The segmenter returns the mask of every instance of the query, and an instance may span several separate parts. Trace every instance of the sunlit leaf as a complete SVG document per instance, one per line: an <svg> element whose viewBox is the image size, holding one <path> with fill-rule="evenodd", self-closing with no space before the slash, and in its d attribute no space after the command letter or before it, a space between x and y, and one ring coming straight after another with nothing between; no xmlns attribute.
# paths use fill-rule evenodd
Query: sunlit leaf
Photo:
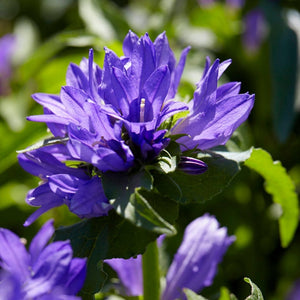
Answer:
<svg viewBox="0 0 300 300"><path fill-rule="evenodd" d="M251 286L251 295L246 298L245 300L262 300L264 299L262 294L259 288L248 278L244 278L245 282L249 283Z"/></svg>
<svg viewBox="0 0 300 300"><path fill-rule="evenodd" d="M279 220L279 224L281 243L283 247L287 247L291 241L293 237L298 224L299 212L297 195L295 191L295 186L285 169L278 160L273 162L272 158L269 153L262 149L253 149L250 159L246 160L245 165L257 172L265 179L265 188L267 192L273 196L273 201L282 206L282 214Z"/></svg>

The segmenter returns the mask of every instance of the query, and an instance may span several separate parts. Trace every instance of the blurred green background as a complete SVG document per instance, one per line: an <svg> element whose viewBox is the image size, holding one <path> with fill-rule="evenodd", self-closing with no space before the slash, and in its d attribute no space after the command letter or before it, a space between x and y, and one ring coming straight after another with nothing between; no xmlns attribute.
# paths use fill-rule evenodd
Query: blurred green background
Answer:
<svg viewBox="0 0 300 300"><path fill-rule="evenodd" d="M47 135L45 124L26 122L26 116L43 112L30 96L33 92L59 93L61 86L65 84L65 74L69 62L79 63L82 57L88 57L88 49L92 47L96 50L95 60L101 67L104 55L103 46L108 46L118 54L122 55L122 41L129 29L140 35L148 32L153 41L161 31L166 31L171 46L178 58L181 51L188 45L192 46L179 90L180 97L191 100L196 82L200 80L206 56L223 60L232 58L233 62L222 81L242 81L242 92L256 93L255 106L247 122L237 131L241 134L240 149L245 150L252 145L266 149L275 160L280 160L295 184L297 193L300 193L300 121L299 117L300 103L299 51L300 35L300 2L296 0L277 1L273 0L247 1L240 7L233 7L229 2L220 1L207 5L195 0L126 0L0 0L0 37L10 32L16 36L16 46L13 52L12 63L13 73L9 83L10 88L0 99L0 226L5 227L30 240L47 218L55 218L55 226L71 224L79 220L76 216L70 214L66 208L62 207L50 211L28 228L22 226L25 220L35 209L27 205L24 200L27 192L38 184L38 179L25 172L18 164L16 151L25 148ZM244 167L225 192L206 203L182 207L177 225L179 234L167 241L166 250L169 261L180 243L185 226L193 219L207 212L216 216L222 226L226 226L230 234L236 235L237 239L226 255L213 285L202 292L205 296L217 294L221 286L227 286L240 300L249 294L249 286L242 281L244 276L250 277L261 289L266 299L277 300L284 299L293 282L300 277L300 233L299 229L289 247L285 249L281 248L277 221L281 212L264 189L263 178ZM247 14L258 10L263 21L258 24L247 26ZM256 32L258 41L254 48L245 41L247 30Z"/></svg>

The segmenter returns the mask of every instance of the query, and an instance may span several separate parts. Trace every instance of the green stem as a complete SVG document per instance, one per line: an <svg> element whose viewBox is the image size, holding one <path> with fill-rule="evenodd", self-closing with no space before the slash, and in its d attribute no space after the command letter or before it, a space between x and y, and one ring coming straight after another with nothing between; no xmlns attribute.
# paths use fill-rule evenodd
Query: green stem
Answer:
<svg viewBox="0 0 300 300"><path fill-rule="evenodd" d="M159 264L158 249L156 240L148 245L145 252L142 257L143 273L143 284L144 296L144 300L160 300L160 277Z"/></svg>

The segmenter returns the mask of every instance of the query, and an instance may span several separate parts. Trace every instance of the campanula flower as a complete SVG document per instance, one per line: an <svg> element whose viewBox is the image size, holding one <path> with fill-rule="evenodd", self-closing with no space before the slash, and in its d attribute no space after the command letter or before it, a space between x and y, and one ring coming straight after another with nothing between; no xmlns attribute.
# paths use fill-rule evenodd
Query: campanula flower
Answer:
<svg viewBox="0 0 300 300"><path fill-rule="evenodd" d="M75 296L80 290L84 283L86 271L86 260L81 258L72 258L73 253L69 241L59 241L46 245L54 232L53 221L51 220L44 224L44 225L33 239L27 252L24 245L18 236L6 229L0 227L0 299L13 300L17 299L24 300L44 300L65 299L73 300L81 298Z"/></svg>
<svg viewBox="0 0 300 300"><path fill-rule="evenodd" d="M19 156L20 164L29 172L42 178L44 184L28 193L27 202L40 208L29 223L42 213L52 207L65 204L78 216L88 218L106 215L110 207L102 187L102 177L105 172L134 172L150 164L155 164L164 149L168 146L173 134L181 137L175 141L181 144L181 151L198 149L203 150L226 143L235 129L247 118L253 105L254 96L246 94L239 94L240 84L235 82L217 86L218 79L231 61L221 63L217 59L211 67L208 58L202 80L198 84L193 98L188 104L174 99L184 67L189 48L184 49L177 64L165 33L160 34L153 43L147 33L140 38L130 31L125 38L123 44L124 56L118 57L112 50L105 48L105 55L102 69L93 61L93 49L90 50L88 59L84 58L79 65L71 63L68 68L66 78L66 86L62 87L59 95L37 93L32 96L34 100L44 107L44 114L27 117L30 121L45 122L59 144L50 143L43 147L41 151L29 151ZM178 154L178 168L190 174L200 174L208 168L204 162ZM171 117L175 114L188 110L189 114L185 118L179 119L172 129ZM51 165L43 160L46 154L56 161ZM31 162L30 168L26 168L24 161ZM41 195L47 194L47 198Z"/></svg>
<svg viewBox="0 0 300 300"><path fill-rule="evenodd" d="M166 286L162 294L161 299L166 300L185 299L182 290L183 288L187 288L199 293L203 288L211 285L217 271L217 266L221 261L225 253L234 240L234 236L228 236L226 227L220 228L218 221L212 216L207 214L196 219L189 224L185 230L183 240L169 268L166 278ZM142 295L143 291L142 284L142 273L141 254L137 258L125 259L113 259L105 261L116 271L122 284L125 288L125 292L127 296L135 296Z"/></svg>
<svg viewBox="0 0 300 300"><path fill-rule="evenodd" d="M172 134L187 134L177 140L180 144L183 151L186 150L196 148L203 150L211 148L220 145L224 145L229 139L235 130L247 119L254 104L254 96L247 93L239 94L241 82L229 82L218 87L218 80L226 69L230 64L232 60L227 60L221 63L218 59L211 65L209 57L207 58L205 67L202 78L198 83L193 98L189 103L189 113L186 117L179 120L171 130Z"/></svg>

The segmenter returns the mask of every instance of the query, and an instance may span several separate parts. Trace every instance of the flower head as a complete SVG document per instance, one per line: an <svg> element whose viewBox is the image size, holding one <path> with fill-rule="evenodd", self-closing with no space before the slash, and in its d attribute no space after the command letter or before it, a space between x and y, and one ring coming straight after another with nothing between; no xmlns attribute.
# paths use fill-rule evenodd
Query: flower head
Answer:
<svg viewBox="0 0 300 300"><path fill-rule="evenodd" d="M20 163L29 172L42 178L43 184L28 194L27 203L41 207L32 217L30 223L39 215L52 207L65 204L78 216L87 218L105 215L111 207L103 192L101 178L105 172L133 172L142 168L146 165L156 163L163 150L168 146L173 134L181 136L176 142L180 142L182 151L198 148L202 150L226 143L235 129L247 118L253 105L254 95L239 94L240 83L235 82L217 86L218 79L231 61L221 63L217 59L211 67L208 58L202 80L198 83L193 99L188 104L174 99L180 81L189 47L183 50L177 64L165 33L160 34L153 43L147 33L140 38L130 31L125 38L123 44L124 56L119 57L111 50L106 48L103 69L94 62L92 49L88 59L84 58L79 65L70 64L67 71L66 81L67 85L61 88L60 95L37 93L33 95L34 100L44 107L44 114L27 117L32 121L45 122L59 144L51 143L41 149L28 152L19 156ZM201 161L178 154L178 168L191 174L201 174L208 167ZM179 120L172 129L170 119L173 115L190 109L188 116ZM51 165L43 158L50 156Z"/></svg>
<svg viewBox="0 0 300 300"><path fill-rule="evenodd" d="M211 285L217 271L217 267L228 248L235 238L227 235L227 231L226 227L220 228L217 220L212 216L207 214L196 219L187 226L184 235L183 240L169 268L166 279L166 286L160 299L167 300L184 299L182 288L188 288L196 292L200 292L203 288ZM116 271L125 289L125 293L129 296L135 296L142 295L143 291L142 273L141 254L137 258L125 259L110 259L105 261Z"/></svg>
<svg viewBox="0 0 300 300"><path fill-rule="evenodd" d="M72 258L72 249L68 241L59 241L46 245L54 232L53 221L49 220L39 231L30 244L29 251L27 251L17 235L6 229L0 228L0 264L1 268L0 279L0 298L9 300L20 299L28 300L30 299L34 300L45 299L51 300L58 299L81 299L75 296L81 288L84 282L86 270L86 264L85 259L76 258Z"/></svg>

